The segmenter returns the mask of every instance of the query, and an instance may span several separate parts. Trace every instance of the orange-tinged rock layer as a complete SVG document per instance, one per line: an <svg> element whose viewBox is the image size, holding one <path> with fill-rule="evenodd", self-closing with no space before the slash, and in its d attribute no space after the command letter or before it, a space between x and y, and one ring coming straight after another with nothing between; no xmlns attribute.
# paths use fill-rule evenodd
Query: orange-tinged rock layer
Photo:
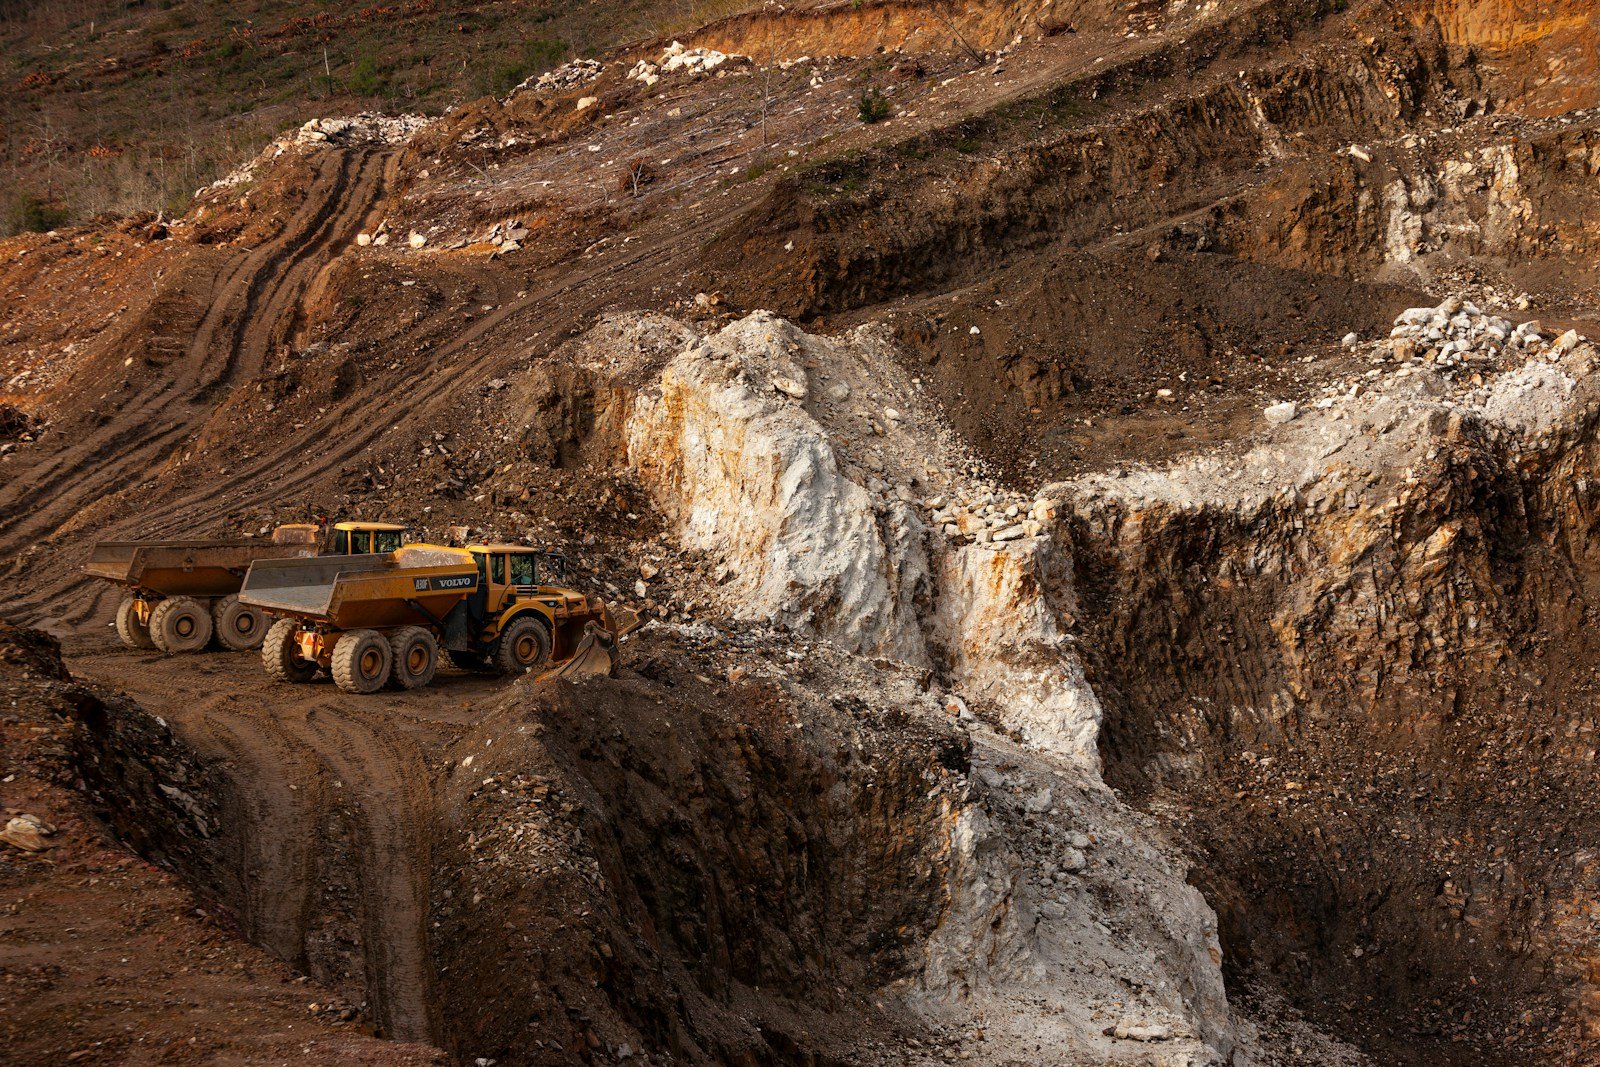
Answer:
<svg viewBox="0 0 1600 1067"><path fill-rule="evenodd" d="M1420 6L1419 22L1435 21L1448 44L1477 49L1486 62L1486 73L1506 108L1532 115L1548 115L1600 105L1600 12L1587 0L1533 3L1528 0L1433 0Z"/></svg>

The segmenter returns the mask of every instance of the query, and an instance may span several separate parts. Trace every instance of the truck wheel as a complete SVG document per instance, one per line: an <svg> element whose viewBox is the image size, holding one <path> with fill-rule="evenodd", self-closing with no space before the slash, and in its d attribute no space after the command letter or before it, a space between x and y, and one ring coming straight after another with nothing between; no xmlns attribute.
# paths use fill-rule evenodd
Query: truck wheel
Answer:
<svg viewBox="0 0 1600 1067"><path fill-rule="evenodd" d="M543 623L530 616L523 616L510 624L497 640L492 655L492 663L501 674L519 674L538 667L545 663L550 654L550 638Z"/></svg>
<svg viewBox="0 0 1600 1067"><path fill-rule="evenodd" d="M302 657L297 639L299 627L293 620L281 619L271 625L261 646L261 655L266 672L277 681L289 683L306 683L311 681L318 669L317 664Z"/></svg>
<svg viewBox="0 0 1600 1067"><path fill-rule="evenodd" d="M192 597L177 597L164 600L157 604L150 617L149 628L150 636L157 648L168 654L194 652L203 649L210 640L213 632L212 618L205 605Z"/></svg>
<svg viewBox="0 0 1600 1067"><path fill-rule="evenodd" d="M438 665L438 647L434 636L423 627L409 626L398 630L388 636L393 664L390 686L399 689L414 689L428 685L434 678Z"/></svg>
<svg viewBox="0 0 1600 1067"><path fill-rule="evenodd" d="M116 631L122 642L129 648L144 650L156 648L146 624L140 621L137 614L137 598L129 595L120 602L116 616Z"/></svg>
<svg viewBox="0 0 1600 1067"><path fill-rule="evenodd" d="M231 651L249 651L260 647L267 631L267 623L265 618L257 609L241 603L236 594L218 599L212 606L212 615L216 640L224 648Z"/></svg>
<svg viewBox="0 0 1600 1067"><path fill-rule="evenodd" d="M338 638L332 657L332 674L335 682L340 688L352 693L369 694L383 687L389 679L393 662L392 652L389 644L382 634L370 629L358 629L346 632Z"/></svg>
<svg viewBox="0 0 1600 1067"><path fill-rule="evenodd" d="M482 652L463 651L450 649L445 651L453 667L463 670L479 672L487 670L489 666L487 658Z"/></svg>

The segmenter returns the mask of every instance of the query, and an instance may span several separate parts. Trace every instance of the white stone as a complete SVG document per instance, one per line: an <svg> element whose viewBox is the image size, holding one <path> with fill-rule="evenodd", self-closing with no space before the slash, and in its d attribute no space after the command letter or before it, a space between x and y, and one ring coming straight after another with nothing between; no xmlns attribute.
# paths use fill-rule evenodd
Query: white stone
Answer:
<svg viewBox="0 0 1600 1067"><path fill-rule="evenodd" d="M1285 424L1295 419L1298 413L1297 404L1287 401L1269 406L1264 409L1264 415L1268 423L1276 425Z"/></svg>
<svg viewBox="0 0 1600 1067"><path fill-rule="evenodd" d="M796 399L804 399L808 394L807 387L802 383L790 377L779 376L773 378L771 383L774 390Z"/></svg>

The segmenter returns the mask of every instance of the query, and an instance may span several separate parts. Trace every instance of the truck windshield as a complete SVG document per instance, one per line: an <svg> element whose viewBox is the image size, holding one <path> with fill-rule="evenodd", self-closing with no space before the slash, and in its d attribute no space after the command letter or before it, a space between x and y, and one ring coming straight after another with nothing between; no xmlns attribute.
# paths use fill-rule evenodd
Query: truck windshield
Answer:
<svg viewBox="0 0 1600 1067"><path fill-rule="evenodd" d="M510 570L510 584L520 586L532 586L537 584L536 575L536 557L530 554L510 554L509 558Z"/></svg>
<svg viewBox="0 0 1600 1067"><path fill-rule="evenodd" d="M379 531L374 534L375 545L374 551L380 553L387 553L392 552L403 546L403 533L399 531Z"/></svg>
<svg viewBox="0 0 1600 1067"><path fill-rule="evenodd" d="M350 554L349 535L347 531L341 530L335 530L333 535L332 546L332 554Z"/></svg>

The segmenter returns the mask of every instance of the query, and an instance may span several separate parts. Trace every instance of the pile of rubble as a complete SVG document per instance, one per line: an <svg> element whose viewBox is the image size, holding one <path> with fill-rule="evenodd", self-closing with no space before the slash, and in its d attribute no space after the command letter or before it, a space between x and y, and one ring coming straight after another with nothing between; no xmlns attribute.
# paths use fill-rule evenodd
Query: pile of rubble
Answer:
<svg viewBox="0 0 1600 1067"><path fill-rule="evenodd" d="M542 92L557 93L577 88L595 80L605 68L601 62L591 59L578 59L534 77L530 77L513 88L508 96L508 100L524 92Z"/></svg>
<svg viewBox="0 0 1600 1067"><path fill-rule="evenodd" d="M1043 535L1056 514L1057 502L1047 498L1033 499L986 488L960 501L937 495L922 502L934 524L955 543L984 545L997 548L1005 543Z"/></svg>
<svg viewBox="0 0 1600 1067"><path fill-rule="evenodd" d="M496 223L482 241L492 245L496 254L507 254L520 250L523 241L528 237L530 230L520 219L513 219L500 223Z"/></svg>
<svg viewBox="0 0 1600 1067"><path fill-rule="evenodd" d="M1463 367L1487 365L1506 354L1536 355L1546 351L1556 358L1574 349L1580 340L1575 331L1569 331L1550 345L1539 322L1532 321L1513 326L1510 321L1484 312L1478 306L1459 297L1451 297L1438 306L1407 309L1396 319L1389 338L1382 344L1394 359L1403 362L1419 361L1450 371Z"/></svg>
<svg viewBox="0 0 1600 1067"><path fill-rule="evenodd" d="M433 121L426 116L414 114L389 115L367 112L347 117L313 118L302 125L291 137L293 143L304 144L330 143L340 145L359 145L370 144L395 145L403 143Z"/></svg>
<svg viewBox="0 0 1600 1067"><path fill-rule="evenodd" d="M294 130L278 137L255 157L209 184L196 190L194 196L198 198L239 187L254 181L259 167L282 156L292 148L311 147L327 144L340 146L379 145L391 146L405 143L416 133L431 124L433 120L424 115L412 114L388 115L371 112L363 112L353 116L313 118Z"/></svg>
<svg viewBox="0 0 1600 1067"><path fill-rule="evenodd" d="M663 75L683 71L694 77L709 75L728 62L749 63L748 57L740 55L729 55L713 49L687 48L679 42L673 41L662 54L660 61L653 63L647 60L640 60L627 74L627 79L641 82L648 87L657 83Z"/></svg>

